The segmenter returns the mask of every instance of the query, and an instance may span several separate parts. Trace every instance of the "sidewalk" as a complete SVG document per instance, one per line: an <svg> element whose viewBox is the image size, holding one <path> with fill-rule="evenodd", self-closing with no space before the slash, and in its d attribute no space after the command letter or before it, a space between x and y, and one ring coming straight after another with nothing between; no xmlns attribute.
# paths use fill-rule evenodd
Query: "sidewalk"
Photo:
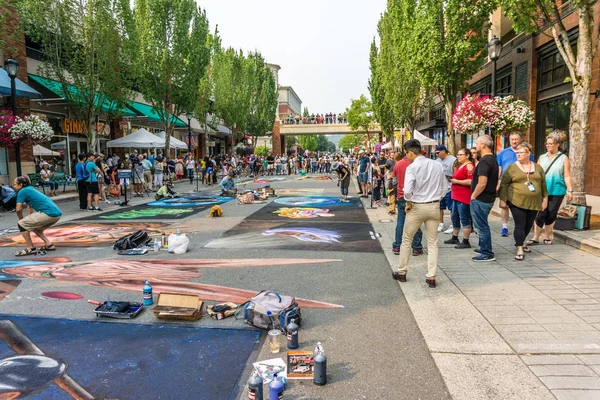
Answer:
<svg viewBox="0 0 600 400"><path fill-rule="evenodd" d="M435 361L454 399L600 399L600 264L598 256L559 243L534 246L523 262L514 261L515 252L512 237L504 238L499 235L501 225L496 217L491 217L492 235L497 261L489 263L472 263L473 252L469 249L457 250L443 243L450 235L439 234L440 247L438 287L430 290L425 283L426 257L411 257L407 282L400 285ZM376 231L382 235L382 246L393 271L397 269L398 259L391 250L395 229L395 217L388 215L385 207L366 210ZM472 245L476 248L477 236L472 235Z"/></svg>

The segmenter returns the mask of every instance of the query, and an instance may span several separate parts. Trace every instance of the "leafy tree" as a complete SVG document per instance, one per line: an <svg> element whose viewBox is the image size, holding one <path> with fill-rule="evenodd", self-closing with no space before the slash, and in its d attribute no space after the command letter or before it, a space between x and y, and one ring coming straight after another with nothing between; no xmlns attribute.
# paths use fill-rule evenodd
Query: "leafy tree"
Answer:
<svg viewBox="0 0 600 400"><path fill-rule="evenodd" d="M370 66L371 76L369 79L368 86L373 104L373 109L375 118L379 123L385 135L389 138L393 136L395 120L391 104L386 99L385 93L386 89L382 81L382 69L380 63L378 49L374 38L372 41L370 53Z"/></svg>
<svg viewBox="0 0 600 400"><path fill-rule="evenodd" d="M595 10L598 0L572 0L571 4L577 12L579 33L576 50L571 46L566 28L562 21L560 9L566 1L560 0L500 0L506 8L507 15L514 21L514 26L517 31L537 32L544 28L546 33L548 28L569 73L573 91L570 113L569 134L569 157L571 161L571 175L574 192L573 202L577 204L587 204L585 195L586 185L587 145L590 128L589 121L591 109L590 98L592 75L592 65L597 52L600 35L599 29L594 36L594 30L599 18Z"/></svg>
<svg viewBox="0 0 600 400"><path fill-rule="evenodd" d="M23 0L17 2L25 31L32 39L39 44L44 55L44 60L38 71L41 75L59 82L57 89L65 100L72 106L77 117L87 122L83 127L84 133L88 140L88 149L97 149L98 142L95 122L101 117L108 119L112 115L118 114L131 94L132 80L135 76L134 66L129 62L131 53L136 49L133 16L127 2L123 0Z"/></svg>
<svg viewBox="0 0 600 400"><path fill-rule="evenodd" d="M285 138L285 147L288 149L294 146L298 143L298 140L296 136L290 136L286 135Z"/></svg>
<svg viewBox="0 0 600 400"><path fill-rule="evenodd" d="M303 112L303 117L307 117L309 116L309 112L307 107L305 105Z"/></svg>
<svg viewBox="0 0 600 400"><path fill-rule="evenodd" d="M317 151L327 151L330 147L329 143L331 143L326 136L322 135L318 135L317 137L316 135L317 143Z"/></svg>
<svg viewBox="0 0 600 400"><path fill-rule="evenodd" d="M252 137L252 142L255 146L258 136L264 136L272 130L276 116L276 111L278 104L278 92L272 72L259 53L252 53L248 59L250 72L247 76L249 89L251 87L251 100L248 118L247 131Z"/></svg>
<svg viewBox="0 0 600 400"><path fill-rule="evenodd" d="M355 146L360 146L360 144L365 142L366 136L361 134L346 134L339 140L338 145L339 148L349 152L353 152Z"/></svg>
<svg viewBox="0 0 600 400"><path fill-rule="evenodd" d="M267 156L270 151L270 148L267 146L259 146L255 148L254 153L255 155L262 156Z"/></svg>
<svg viewBox="0 0 600 400"><path fill-rule="evenodd" d="M303 135L298 137L301 146L304 150L314 152L312 151L317 151L319 145L317 137L314 135Z"/></svg>
<svg viewBox="0 0 600 400"><path fill-rule="evenodd" d="M496 0L422 0L415 3L415 13L412 25L413 29L406 33L410 35L409 44L412 51L408 52L414 59L421 83L426 88L432 88L443 99L446 117L449 151L455 154L455 135L452 123L452 118L458 95L463 89L464 83L474 75L481 67L487 54L484 50L488 39L489 25L489 16L496 7Z"/></svg>
<svg viewBox="0 0 600 400"><path fill-rule="evenodd" d="M174 117L197 109L200 95L201 78L205 75L210 59L208 22L205 12L198 8L194 0L135 0L135 24L139 31L139 50L130 54L130 59L137 62L140 73L140 77L137 83L144 97L158 114L168 137L172 135L174 128ZM170 140L166 140L165 154L169 154Z"/></svg>
<svg viewBox="0 0 600 400"><path fill-rule="evenodd" d="M366 134L366 145L367 149L370 149L370 142L371 136L370 131L374 130L374 119L372 103L363 94L357 99L352 101L350 108L346 108L348 123L352 131L364 131Z"/></svg>
<svg viewBox="0 0 600 400"><path fill-rule="evenodd" d="M208 126L216 128L217 118L213 104L213 89L214 83L212 78L213 64L212 61L208 67L207 72L201 79L199 87L198 101L197 106L194 112L195 117L204 125L204 130L205 136L208 132ZM207 37L208 45L210 52L210 60L214 59L214 55L221 50L221 43L217 27L215 28L215 32Z"/></svg>

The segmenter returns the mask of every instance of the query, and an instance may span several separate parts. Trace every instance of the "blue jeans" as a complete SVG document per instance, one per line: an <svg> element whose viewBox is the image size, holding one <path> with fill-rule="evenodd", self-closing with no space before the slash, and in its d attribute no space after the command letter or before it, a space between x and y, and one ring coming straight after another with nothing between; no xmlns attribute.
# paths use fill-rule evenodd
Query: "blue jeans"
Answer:
<svg viewBox="0 0 600 400"><path fill-rule="evenodd" d="M400 247L402 243L402 238L403 232L406 216L405 208L406 206L406 202L404 198L396 198L397 216L397 222L395 234L395 240L393 243L393 248ZM412 243L412 249L423 249L422 242L422 230L419 228L413 238Z"/></svg>
<svg viewBox="0 0 600 400"><path fill-rule="evenodd" d="M476 200L471 200L470 206L472 219L479 232L479 244L482 256L494 256L492 249L492 240L488 220L488 218L494 203L492 202L489 203Z"/></svg>
<svg viewBox="0 0 600 400"><path fill-rule="evenodd" d="M471 228L472 222L471 214L470 209L470 205L454 200L453 202L452 211L451 215L452 225L454 229L460 229L461 224L463 228Z"/></svg>

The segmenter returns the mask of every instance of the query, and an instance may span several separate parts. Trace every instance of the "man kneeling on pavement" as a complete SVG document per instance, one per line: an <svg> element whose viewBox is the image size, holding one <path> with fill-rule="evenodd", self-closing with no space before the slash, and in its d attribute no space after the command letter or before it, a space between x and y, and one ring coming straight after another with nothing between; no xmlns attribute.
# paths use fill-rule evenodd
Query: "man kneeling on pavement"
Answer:
<svg viewBox="0 0 600 400"><path fill-rule="evenodd" d="M235 195L235 182L234 177L235 173L233 169L229 169L227 176L223 178L221 182L220 181L221 196L224 196L231 197Z"/></svg>
<svg viewBox="0 0 600 400"><path fill-rule="evenodd" d="M168 198L172 198L177 196L177 193L172 190L173 184L171 181L167 181L163 183L163 184L157 192L155 196L156 200L160 200Z"/></svg>
<svg viewBox="0 0 600 400"><path fill-rule="evenodd" d="M17 192L16 212L19 218L18 227L26 243L27 247L16 254L17 257L35 254L38 250L33 245L30 232L34 232L38 237L44 241L44 246L40 247L40 251L49 251L56 250L55 246L44 234L44 230L57 223L63 213L50 198L33 188L28 178L23 175L15 179L13 187ZM25 203L27 205L28 215L23 217L23 207Z"/></svg>

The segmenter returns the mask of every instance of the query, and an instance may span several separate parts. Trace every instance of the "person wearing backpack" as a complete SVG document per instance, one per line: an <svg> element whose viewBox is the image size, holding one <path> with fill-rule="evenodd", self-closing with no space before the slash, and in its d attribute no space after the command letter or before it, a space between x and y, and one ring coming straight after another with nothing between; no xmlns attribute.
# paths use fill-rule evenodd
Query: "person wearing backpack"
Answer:
<svg viewBox="0 0 600 400"><path fill-rule="evenodd" d="M102 170L96 165L95 160L95 156L93 152L87 152L87 160L85 165L85 169L89 175L86 179L87 185L87 210L90 211L104 211L99 208L99 187L98 183L97 174L102 174Z"/></svg>

